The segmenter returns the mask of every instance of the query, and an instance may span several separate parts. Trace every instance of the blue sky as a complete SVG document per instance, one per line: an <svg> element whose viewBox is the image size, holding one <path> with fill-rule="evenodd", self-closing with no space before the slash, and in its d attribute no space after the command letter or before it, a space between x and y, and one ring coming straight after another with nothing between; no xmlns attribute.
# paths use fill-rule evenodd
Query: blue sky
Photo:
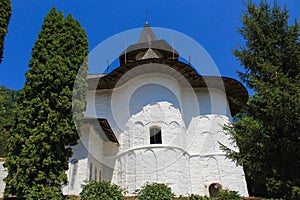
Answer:
<svg viewBox="0 0 300 200"><path fill-rule="evenodd" d="M173 1L169 0L162 1L156 0L147 1L139 0L128 0L124 1L110 0L45 0L41 1L33 0L12 0L13 12L9 27L9 31L5 40L4 59L0 66L0 85L4 85L9 88L18 90L22 88L25 81L25 73L28 69L28 65L30 58L31 50L39 32L45 16L54 5L58 10L62 10L66 16L71 13L81 24L88 36L90 50L96 47L99 43L116 34L130 29L139 28L143 26L146 20L145 10L148 10L148 20L151 26L171 29L185 34L192 38L202 45L212 58L220 71L221 75L238 79L236 71L243 69L232 53L231 49L244 42L242 38L237 32L237 26L242 25L239 19L245 7L242 0L177 0ZM296 18L300 18L300 0L278 0L280 5L286 4L287 8L290 12L291 22Z"/></svg>

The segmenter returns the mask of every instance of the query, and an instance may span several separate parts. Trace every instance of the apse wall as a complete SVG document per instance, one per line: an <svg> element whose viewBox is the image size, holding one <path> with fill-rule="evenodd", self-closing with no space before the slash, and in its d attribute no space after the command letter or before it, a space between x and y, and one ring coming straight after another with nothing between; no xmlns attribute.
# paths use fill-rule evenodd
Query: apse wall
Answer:
<svg viewBox="0 0 300 200"><path fill-rule="evenodd" d="M101 118L106 118L110 124L120 144L119 149L113 160L113 170L111 180L129 190L129 194L143 185L145 181L163 182L171 186L175 194L182 194L195 193L208 195L208 189L211 184L218 183L224 188L240 191L241 194L247 196L246 182L242 168L237 166L229 160L225 158L225 154L219 149L219 142L233 149L237 150L230 142L229 137L223 131L223 125L230 123L231 116L227 98L224 92L216 89L182 87L172 75L159 73L147 73L133 77L113 90L89 91L87 109L85 116ZM151 144L150 131L153 127L161 129L161 144ZM114 157L104 156L111 160Z"/></svg>

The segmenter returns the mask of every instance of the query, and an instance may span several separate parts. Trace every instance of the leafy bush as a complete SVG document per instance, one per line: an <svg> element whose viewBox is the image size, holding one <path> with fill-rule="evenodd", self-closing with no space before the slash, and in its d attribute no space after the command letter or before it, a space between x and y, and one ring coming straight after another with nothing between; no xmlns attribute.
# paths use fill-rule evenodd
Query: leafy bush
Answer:
<svg viewBox="0 0 300 200"><path fill-rule="evenodd" d="M64 200L78 200L81 198L79 196L73 195L68 195L64 197Z"/></svg>
<svg viewBox="0 0 300 200"><path fill-rule="evenodd" d="M178 200L210 200L213 199L205 196L202 196L195 194L191 194L191 195L187 197L179 196Z"/></svg>
<svg viewBox="0 0 300 200"><path fill-rule="evenodd" d="M164 184L160 183L146 183L142 188L136 191L136 193L138 196L138 200L173 200L174 196L175 196L173 192L172 194L171 188Z"/></svg>
<svg viewBox="0 0 300 200"><path fill-rule="evenodd" d="M291 199L294 200L299 200L300 198L300 187L294 186L292 188L292 195Z"/></svg>
<svg viewBox="0 0 300 200"><path fill-rule="evenodd" d="M189 200L210 200L211 198L204 196L197 195L191 194L191 197L190 195Z"/></svg>
<svg viewBox="0 0 300 200"><path fill-rule="evenodd" d="M60 189L61 188L50 186L39 185L41 184L34 186L26 195L26 200L34 200L38 199L41 200L45 200L54 199L59 200L63 199L63 196Z"/></svg>
<svg viewBox="0 0 300 200"><path fill-rule="evenodd" d="M227 190L223 190L221 191L220 191L218 196L218 200L242 200L242 197L237 193L239 192Z"/></svg>
<svg viewBox="0 0 300 200"><path fill-rule="evenodd" d="M120 186L113 184L109 182L101 181L103 182L91 181L86 184L82 186L82 190L80 194L82 200L113 200L111 199L117 200L121 200L124 198L124 194L125 192Z"/></svg>

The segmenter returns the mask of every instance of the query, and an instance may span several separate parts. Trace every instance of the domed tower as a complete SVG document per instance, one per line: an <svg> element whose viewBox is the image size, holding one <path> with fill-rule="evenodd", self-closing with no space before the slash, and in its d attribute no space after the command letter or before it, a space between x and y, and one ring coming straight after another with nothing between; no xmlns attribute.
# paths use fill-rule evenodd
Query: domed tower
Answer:
<svg viewBox="0 0 300 200"><path fill-rule="evenodd" d="M68 187L69 191L78 192L78 184L84 180L94 179L111 181L127 189L130 196L137 189L147 182L157 182L164 183L170 186L176 195L187 195L191 193L210 196L214 196L222 189L228 189L237 191L244 196L248 195L243 169L225 157L225 153L220 150L219 142L233 148L228 137L224 132L222 126L230 122L231 116L239 110L232 102L238 101L242 104L246 102L248 94L242 84L231 78L211 76L202 76L188 63L180 61L178 52L163 39L158 39L147 22L136 44L130 45L119 57L120 66L108 74L88 75L88 82L90 90L87 94L87 109L85 113L85 124L80 142L74 149L74 156L70 160L69 180L72 180L72 161L78 157L76 171L86 172L74 178L73 190Z"/></svg>

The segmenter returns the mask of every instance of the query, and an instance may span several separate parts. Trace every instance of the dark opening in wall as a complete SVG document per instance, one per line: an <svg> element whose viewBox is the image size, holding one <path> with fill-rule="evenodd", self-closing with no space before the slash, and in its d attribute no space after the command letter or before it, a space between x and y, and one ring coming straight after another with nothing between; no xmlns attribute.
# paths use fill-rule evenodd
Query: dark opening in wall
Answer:
<svg viewBox="0 0 300 200"><path fill-rule="evenodd" d="M70 182L70 189L74 189L74 186L76 178L78 166L78 159L75 158L71 160L71 167L70 171L71 169Z"/></svg>
<svg viewBox="0 0 300 200"><path fill-rule="evenodd" d="M217 183L214 183L209 186L209 191L210 197L218 197L219 193L221 190L221 185Z"/></svg>
<svg viewBox="0 0 300 200"><path fill-rule="evenodd" d="M150 129L150 144L162 144L162 140L161 129L158 127L153 127L151 128Z"/></svg>

